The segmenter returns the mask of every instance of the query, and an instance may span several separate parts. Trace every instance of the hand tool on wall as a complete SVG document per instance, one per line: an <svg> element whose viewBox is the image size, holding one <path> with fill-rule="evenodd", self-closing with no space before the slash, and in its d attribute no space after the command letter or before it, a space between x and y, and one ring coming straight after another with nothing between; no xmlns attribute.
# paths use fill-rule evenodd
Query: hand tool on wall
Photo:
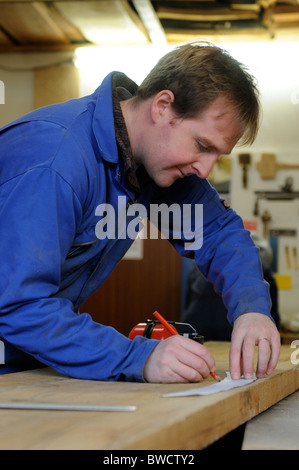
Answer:
<svg viewBox="0 0 299 470"><path fill-rule="evenodd" d="M271 221L271 216L268 210L266 209L263 214L261 218L263 223L263 236L266 240L268 237L268 226L270 219Z"/></svg>
<svg viewBox="0 0 299 470"><path fill-rule="evenodd" d="M258 196L257 196L254 204L253 213L254 216L258 216L259 214L259 201L260 197Z"/></svg>
<svg viewBox="0 0 299 470"><path fill-rule="evenodd" d="M290 248L287 244L285 247L285 251L286 263L288 269L291 269L291 263L290 252Z"/></svg>
<svg viewBox="0 0 299 470"><path fill-rule="evenodd" d="M276 175L276 171L282 169L299 169L299 164L277 163L276 160L275 154L265 153L261 155L261 160L256 165L262 179L274 179Z"/></svg>
<svg viewBox="0 0 299 470"><path fill-rule="evenodd" d="M297 252L297 248L295 247L293 247L293 254L295 266L295 269L296 271L299 270L298 259Z"/></svg>
<svg viewBox="0 0 299 470"><path fill-rule="evenodd" d="M287 177L284 184L281 188L281 191L285 193L292 193L293 191L293 177Z"/></svg>
<svg viewBox="0 0 299 470"><path fill-rule="evenodd" d="M250 166L251 160L251 155L249 154L240 154L238 155L239 161L239 163L242 169L242 178L243 188L247 188L248 184L248 167Z"/></svg>

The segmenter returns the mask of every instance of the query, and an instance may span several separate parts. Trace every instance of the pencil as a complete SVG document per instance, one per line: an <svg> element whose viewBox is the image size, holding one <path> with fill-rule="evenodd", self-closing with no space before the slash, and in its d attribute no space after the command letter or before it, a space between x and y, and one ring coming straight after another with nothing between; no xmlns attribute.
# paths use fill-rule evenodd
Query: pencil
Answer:
<svg viewBox="0 0 299 470"><path fill-rule="evenodd" d="M158 312L156 310L153 315L158 319L172 335L179 335L178 331Z"/></svg>
<svg viewBox="0 0 299 470"><path fill-rule="evenodd" d="M169 323L159 312L155 311L153 315L159 320L161 324L163 324L168 331L173 335L179 335L178 331L170 324ZM215 372L210 372L210 374L216 381L220 382L221 380L220 376Z"/></svg>

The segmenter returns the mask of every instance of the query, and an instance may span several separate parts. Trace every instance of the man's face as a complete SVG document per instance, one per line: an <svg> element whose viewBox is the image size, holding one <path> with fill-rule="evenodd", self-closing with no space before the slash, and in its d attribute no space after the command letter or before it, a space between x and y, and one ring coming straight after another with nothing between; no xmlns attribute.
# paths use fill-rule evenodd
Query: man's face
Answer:
<svg viewBox="0 0 299 470"><path fill-rule="evenodd" d="M223 98L217 98L198 118L177 118L170 103L162 109L149 136L144 138L143 149L138 161L144 165L150 177L155 181L158 186L169 187L176 179L195 174L200 178L206 178L209 174L218 157L223 154L229 154L243 134L240 128L240 120L228 101Z"/></svg>

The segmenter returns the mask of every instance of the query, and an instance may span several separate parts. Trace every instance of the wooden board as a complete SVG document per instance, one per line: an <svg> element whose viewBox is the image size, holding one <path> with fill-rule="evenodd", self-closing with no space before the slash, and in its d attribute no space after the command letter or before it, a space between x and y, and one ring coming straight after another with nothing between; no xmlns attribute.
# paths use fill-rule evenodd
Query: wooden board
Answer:
<svg viewBox="0 0 299 470"><path fill-rule="evenodd" d="M13 38L20 43L33 43L37 41L43 43L53 43L66 44L68 41L64 33L52 18L47 7L46 3L42 3L36 2L19 4L6 2L1 4L1 10L0 25Z"/></svg>
<svg viewBox="0 0 299 470"><path fill-rule="evenodd" d="M282 346L280 359L277 369L270 377L258 380L247 386L208 396L196 396L177 398L162 398L161 394L170 393L184 389L197 388L199 384L173 384L113 383L71 379L60 375L47 368L38 370L0 376L0 401L18 401L57 403L83 403L107 405L136 405L138 410L131 412L84 412L64 411L0 410L0 449L90 449L118 449L175 450L202 449L226 434L278 402L299 388L299 368L290 361L292 350L288 345ZM220 374L228 369L228 359L229 343L205 343L213 354ZM211 377L200 384L203 386L214 382Z"/></svg>
<svg viewBox="0 0 299 470"><path fill-rule="evenodd" d="M63 1L55 2L55 7L68 21L79 29L86 39L97 45L145 45L149 43L148 35L144 26L138 17L126 2L118 0L94 1L86 1Z"/></svg>

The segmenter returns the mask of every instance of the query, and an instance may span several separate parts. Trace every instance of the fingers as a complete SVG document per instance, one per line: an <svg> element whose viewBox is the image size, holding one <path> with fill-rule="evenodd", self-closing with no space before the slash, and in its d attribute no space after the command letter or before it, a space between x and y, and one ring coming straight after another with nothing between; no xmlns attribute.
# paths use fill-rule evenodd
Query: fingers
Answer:
<svg viewBox="0 0 299 470"><path fill-rule="evenodd" d="M280 336L272 320L265 315L256 313L246 313L237 318L234 325L229 356L231 377L238 380L243 374L246 379L253 378L256 344L258 348L258 354L256 374L259 379L266 374L271 374L276 366L279 357L280 347ZM215 362L209 351L202 345L190 339L177 335L160 342L153 351L146 362L144 369L144 377L149 382L197 382L207 377L215 368Z"/></svg>
<svg viewBox="0 0 299 470"><path fill-rule="evenodd" d="M277 364L279 358L280 352L281 339L279 333L278 335L278 331L271 339L270 343L271 347L271 353L269 362L266 370L266 374L269 375L273 372Z"/></svg>
<svg viewBox="0 0 299 470"><path fill-rule="evenodd" d="M270 341L266 338L261 337L258 341L258 356L256 374L257 378L263 378L268 368L268 366L271 354L271 350Z"/></svg>
<svg viewBox="0 0 299 470"><path fill-rule="evenodd" d="M209 376L211 369L215 366L214 361L208 350L195 342L196 348L193 349L188 347L189 340L187 344L181 345L180 348L179 353L175 359L173 355L173 367L178 376L182 379L187 382L197 382Z"/></svg>
<svg viewBox="0 0 299 470"><path fill-rule="evenodd" d="M245 379L249 379L253 377L253 372L254 346L254 342L248 341L244 342L242 337L236 337L236 339L232 341L229 357L230 363L230 374L233 379L239 379L243 374Z"/></svg>
<svg viewBox="0 0 299 470"><path fill-rule="evenodd" d="M209 351L202 345L190 339L180 336L174 336L160 342L153 351L146 362L144 369L144 376L147 381L152 382L197 382L208 376L212 370L215 370L215 362Z"/></svg>
<svg viewBox="0 0 299 470"><path fill-rule="evenodd" d="M270 339L263 337L259 337L258 342L258 358L256 372L256 376L259 378L263 378L266 374L269 375L272 373L276 366L279 358L280 348L280 337L277 331L277 333L270 335Z"/></svg>
<svg viewBox="0 0 299 470"><path fill-rule="evenodd" d="M258 351L256 373L257 378L262 378L267 374L271 374L276 366L279 357L280 347L280 339L278 331L270 318L265 315L254 313L249 313L243 315L236 320L233 332L230 353L230 370L232 379L239 379L241 375L248 379L253 377L256 344L258 347Z"/></svg>

